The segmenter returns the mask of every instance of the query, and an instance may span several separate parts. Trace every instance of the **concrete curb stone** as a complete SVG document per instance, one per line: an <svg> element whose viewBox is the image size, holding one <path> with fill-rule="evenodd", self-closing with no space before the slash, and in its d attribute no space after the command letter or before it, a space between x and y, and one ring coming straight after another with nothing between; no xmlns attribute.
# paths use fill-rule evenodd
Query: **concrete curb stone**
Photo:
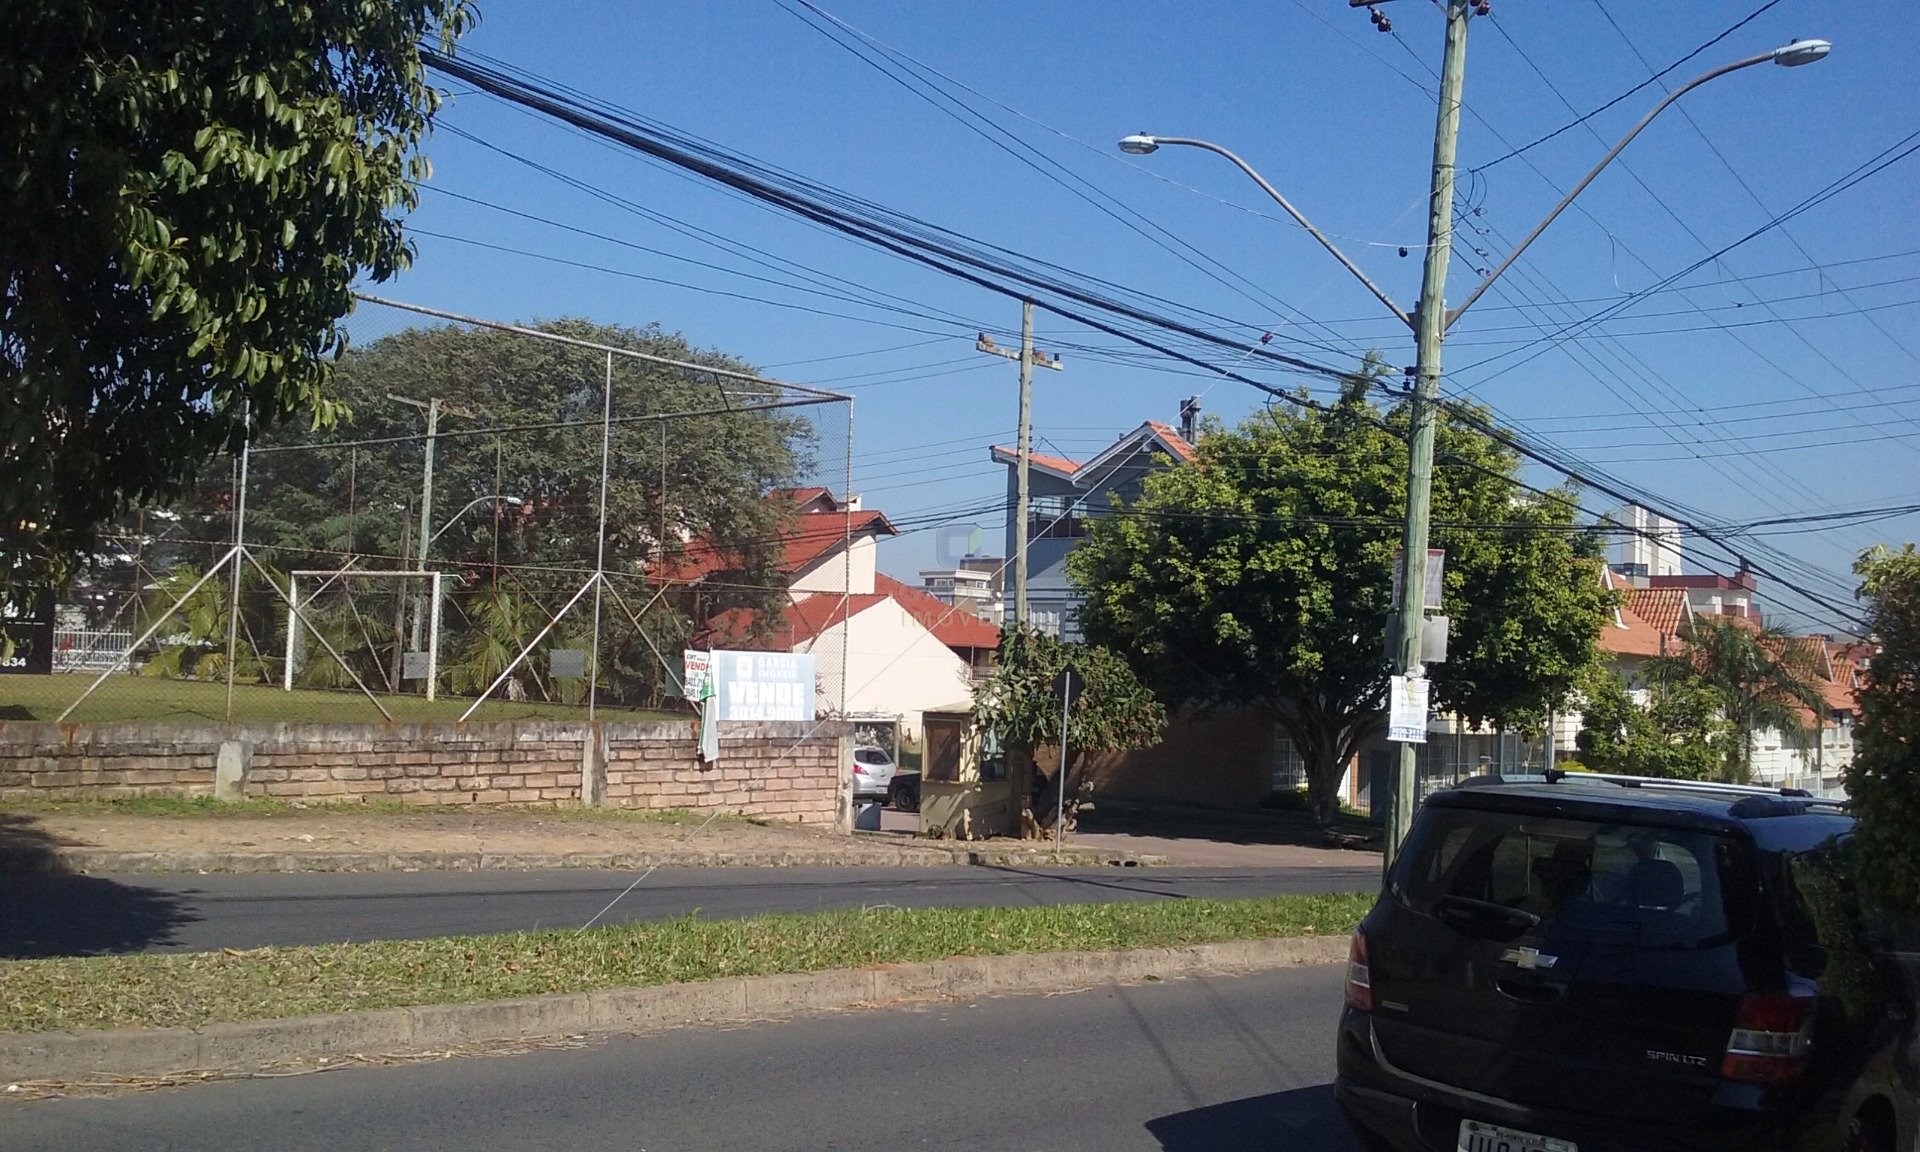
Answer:
<svg viewBox="0 0 1920 1152"><path fill-rule="evenodd" d="M648 1032L681 1026L741 1024L830 1011L993 995L1075 990L1106 985L1337 962L1346 956L1346 937L1319 936L1245 941L1140 950L961 957L941 961L606 990L466 1004L423 1006L186 1028L125 1029L67 1033L0 1033L0 1082L77 1080L95 1077L162 1076L190 1071L244 1074L272 1066L351 1055L445 1049L464 1044Z"/></svg>
<svg viewBox="0 0 1920 1152"><path fill-rule="evenodd" d="M168 873L251 873L532 870L560 869L638 870L657 865L683 867L717 866L736 867L935 866L965 865L1055 867L1054 854L1012 849L914 847L888 852L837 853L832 851L568 853L405 852L167 852L61 848L41 858L0 860L0 871L149 874ZM1062 853L1061 866L1120 866L1165 864L1164 857L1114 852L1081 850Z"/></svg>

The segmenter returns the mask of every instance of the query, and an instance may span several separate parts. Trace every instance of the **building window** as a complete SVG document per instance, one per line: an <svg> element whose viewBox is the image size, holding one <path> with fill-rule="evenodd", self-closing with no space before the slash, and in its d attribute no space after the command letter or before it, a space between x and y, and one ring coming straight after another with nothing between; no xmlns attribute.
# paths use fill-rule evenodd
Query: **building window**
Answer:
<svg viewBox="0 0 1920 1152"><path fill-rule="evenodd" d="M1307 776L1304 761L1288 734L1276 727L1274 738L1272 760L1272 790L1277 793L1285 793L1307 787Z"/></svg>
<svg viewBox="0 0 1920 1152"><path fill-rule="evenodd" d="M1085 525L1077 497L1057 496L1037 496L1030 500L1029 535L1031 539L1062 539L1079 538L1085 535Z"/></svg>

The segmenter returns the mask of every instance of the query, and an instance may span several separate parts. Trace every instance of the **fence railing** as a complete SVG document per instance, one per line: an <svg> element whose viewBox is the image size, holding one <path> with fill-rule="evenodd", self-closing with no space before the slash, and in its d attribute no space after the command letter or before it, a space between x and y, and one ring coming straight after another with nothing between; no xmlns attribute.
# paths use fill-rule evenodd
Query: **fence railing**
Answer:
<svg viewBox="0 0 1920 1152"><path fill-rule="evenodd" d="M134 637L131 631L100 631L56 628L54 632L52 662L54 672L96 672L110 670L130 671L130 659Z"/></svg>

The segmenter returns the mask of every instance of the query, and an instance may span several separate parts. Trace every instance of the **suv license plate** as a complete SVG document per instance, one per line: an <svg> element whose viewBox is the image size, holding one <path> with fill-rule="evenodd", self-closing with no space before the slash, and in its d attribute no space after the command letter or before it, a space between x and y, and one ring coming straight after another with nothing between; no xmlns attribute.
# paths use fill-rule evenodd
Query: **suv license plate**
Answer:
<svg viewBox="0 0 1920 1152"><path fill-rule="evenodd" d="M1569 1141L1466 1119L1459 1128L1457 1152L1577 1152L1576 1145Z"/></svg>

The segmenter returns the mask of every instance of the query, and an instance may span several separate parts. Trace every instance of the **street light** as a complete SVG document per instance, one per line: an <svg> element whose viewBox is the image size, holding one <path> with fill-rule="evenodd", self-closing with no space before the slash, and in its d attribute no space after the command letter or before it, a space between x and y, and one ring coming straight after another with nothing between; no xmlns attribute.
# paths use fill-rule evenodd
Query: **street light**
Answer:
<svg viewBox="0 0 1920 1152"><path fill-rule="evenodd" d="M524 503L523 499L515 496L505 496L487 495L472 500L453 515L436 531L428 539L421 549L420 556L423 566L425 561L428 547L446 531L463 515L475 507L488 502L495 502L513 507L521 507Z"/></svg>
<svg viewBox="0 0 1920 1152"><path fill-rule="evenodd" d="M1710 70L1674 90L1658 103L1561 199L1538 225L1451 312L1445 308L1444 287L1451 245L1453 172L1464 77L1468 0L1449 0L1446 56L1443 64L1431 183L1428 244L1419 306L1412 313L1403 310L1249 164L1223 146L1197 139L1135 134L1118 141L1121 151L1134 155L1149 155L1163 145L1183 145L1213 152L1236 164L1398 318L1415 330L1417 350L1410 412L1408 490L1403 546L1396 673L1409 678L1425 674L1419 660L1424 594L1436 402L1439 396L1440 354L1445 332L1652 120L1684 94L1716 78L1764 62L1794 68L1826 58L1832 47L1826 40L1802 40ZM1389 869L1411 823L1416 762L1413 743L1401 742L1386 816L1383 863Z"/></svg>

